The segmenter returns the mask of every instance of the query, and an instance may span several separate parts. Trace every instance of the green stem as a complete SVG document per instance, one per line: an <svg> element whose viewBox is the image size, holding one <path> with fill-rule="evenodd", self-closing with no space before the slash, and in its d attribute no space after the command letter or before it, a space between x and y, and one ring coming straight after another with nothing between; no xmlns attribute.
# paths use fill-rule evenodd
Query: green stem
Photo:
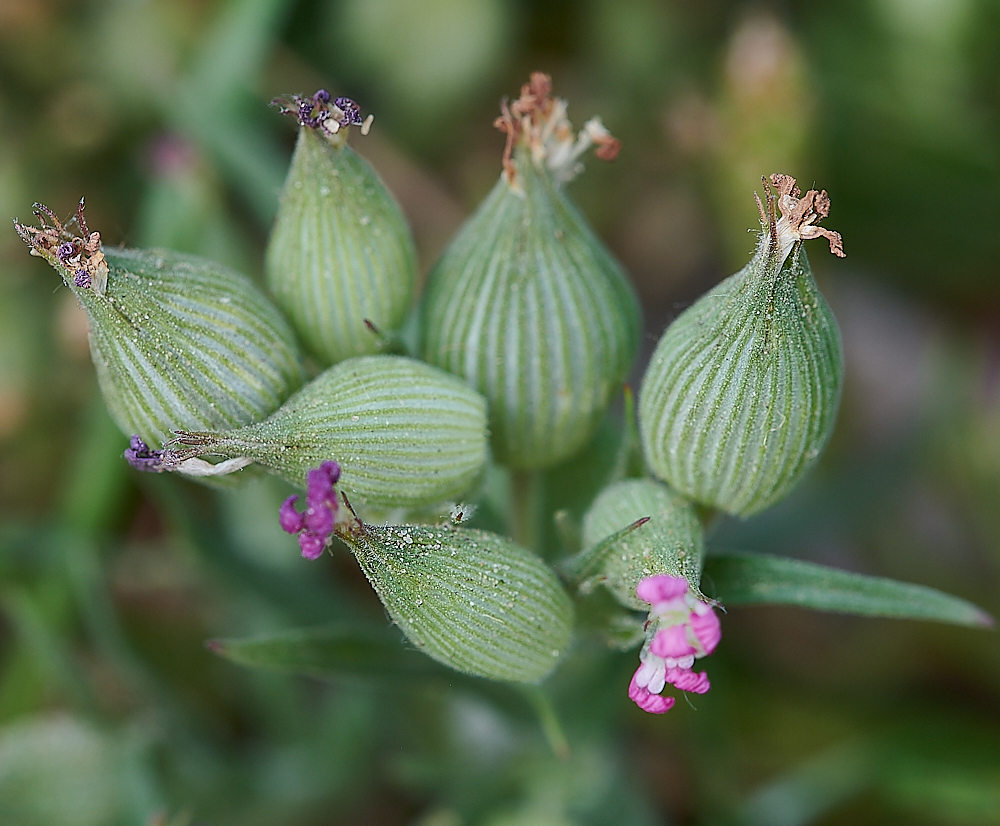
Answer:
<svg viewBox="0 0 1000 826"><path fill-rule="evenodd" d="M525 696L536 712L541 729L550 747L557 758L564 761L571 757L571 749L561 725L550 697L543 689L537 686L523 686L522 690Z"/></svg>
<svg viewBox="0 0 1000 826"><path fill-rule="evenodd" d="M695 502L693 504L698 518L702 525L705 535L708 535L717 519L721 515L720 511L710 506Z"/></svg>
<svg viewBox="0 0 1000 826"><path fill-rule="evenodd" d="M537 472L512 470L510 474L510 512L508 532L515 542L532 551L539 552L539 535L540 477Z"/></svg>

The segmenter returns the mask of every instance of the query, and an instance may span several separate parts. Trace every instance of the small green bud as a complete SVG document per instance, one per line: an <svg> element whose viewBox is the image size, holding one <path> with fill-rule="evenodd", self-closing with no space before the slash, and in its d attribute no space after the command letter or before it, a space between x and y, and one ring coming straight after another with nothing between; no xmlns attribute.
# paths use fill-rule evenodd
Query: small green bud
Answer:
<svg viewBox="0 0 1000 826"><path fill-rule="evenodd" d="M647 516L649 521L635 530L625 533L605 551L598 571L605 585L623 605L636 610L648 610L648 604L636 596L636 588L642 579L662 574L686 578L695 594L700 595L700 584L705 547L702 526L691 503L660 482L649 478L625 480L606 487L595 500L585 515L583 527L584 545L594 546Z"/></svg>
<svg viewBox="0 0 1000 826"><path fill-rule="evenodd" d="M438 661L458 670L490 679L531 683L541 681L551 672L569 645L573 624L572 603L552 570L536 556L506 538L484 531L445 526L371 526L355 521L338 527L338 535L348 544L390 615L412 643Z"/></svg>
<svg viewBox="0 0 1000 826"><path fill-rule="evenodd" d="M400 356L367 356L348 360L331 367L299 391L265 421L226 431L179 433L173 444L189 446L191 450L169 449L159 455L156 470L176 470L194 475L224 473L256 462L295 485L304 487L309 470L333 459L342 469L340 486L353 500L378 507L418 507L460 497L480 476L488 455L485 400L460 379L424 363ZM222 456L226 462L211 467L196 457L207 454Z"/></svg>
<svg viewBox="0 0 1000 826"><path fill-rule="evenodd" d="M411 304L416 274L416 252L410 231L398 204L369 164L346 144L350 124L363 124L356 104L344 97L331 102L329 94L322 90L311 98L292 98L293 108L281 107L297 116L301 126L266 253L265 273L268 286L309 349L325 364L378 351L383 342L365 321L386 334L399 327ZM366 135L368 120L361 127Z"/></svg>
<svg viewBox="0 0 1000 826"><path fill-rule="evenodd" d="M169 437L173 428L227 428L255 421L273 412L304 379L298 349L290 327L270 301L245 276L200 257L164 250L137 250L101 247L100 234L88 230L81 200L75 220L81 235L74 235L47 207L34 205L41 227L14 224L33 254L45 258L79 299L88 317L90 349L101 390L113 419L125 434L138 434L145 441L158 443Z"/></svg>
<svg viewBox="0 0 1000 826"><path fill-rule="evenodd" d="M579 169L578 157L590 144L599 144L598 157L611 160L619 146L597 119L589 121L576 139L565 116L566 102L550 97L551 82L538 72L496 124L508 134L503 174L486 200L461 229L430 274L422 310L425 359L465 378L489 400L494 453L500 462L521 469L547 467L574 454L590 439L637 353L641 324L636 297L625 275L562 189Z"/></svg>
<svg viewBox="0 0 1000 826"><path fill-rule="evenodd" d="M645 458L654 473L690 499L741 517L761 511L789 493L819 457L833 430L843 376L841 341L836 320L816 284L801 241L826 236L835 255L844 256L840 236L815 224L830 211L826 192L809 191L802 199L793 178L774 174L770 180L778 189L777 197L768 192L767 210L758 202L765 231L750 263L683 312L661 338L645 375L640 394L639 418ZM780 220L775 215L776 202L782 213Z"/></svg>

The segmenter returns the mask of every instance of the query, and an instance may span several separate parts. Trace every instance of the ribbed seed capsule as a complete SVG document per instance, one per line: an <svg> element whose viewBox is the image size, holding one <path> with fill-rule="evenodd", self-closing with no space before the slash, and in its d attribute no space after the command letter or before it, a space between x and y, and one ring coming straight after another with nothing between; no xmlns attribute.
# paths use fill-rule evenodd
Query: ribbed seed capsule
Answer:
<svg viewBox="0 0 1000 826"><path fill-rule="evenodd" d="M179 427L192 429L233 427L265 417L277 408L304 379L297 345L290 327L270 301L245 276L200 257L164 250L135 250L101 247L99 234L88 229L81 200L76 219L81 235L74 235L47 208L35 204L41 228L15 224L22 238L57 271L82 304L88 318L90 350L104 399L115 422L127 434L138 434L147 442L160 443Z"/></svg>
<svg viewBox="0 0 1000 826"><path fill-rule="evenodd" d="M639 417L645 458L653 472L687 497L726 512L746 516L762 510L788 494L818 458L833 430L843 375L840 335L836 320L816 285L801 241L826 236L834 253L843 256L840 236L815 224L830 211L826 192L809 191L803 198L790 176L773 175L770 181L779 189L776 197L768 191L768 209L760 208L765 230L752 261L681 314L661 338L644 378L640 394ZM776 219L775 202L783 215Z"/></svg>
<svg viewBox="0 0 1000 826"><path fill-rule="evenodd" d="M538 557L501 536L482 531L444 526L374 526L357 524L338 527L338 534L351 548L363 570L391 616L413 644L438 661L458 670L490 679L534 683L549 675L569 645L573 623L572 604L554 573Z"/></svg>
<svg viewBox="0 0 1000 826"><path fill-rule="evenodd" d="M619 145L594 118L575 139L565 115L565 102L549 96L551 85L548 76L537 74L497 124L508 136L503 175L477 212L469 219L431 272L422 308L424 356L430 362L466 378L489 399L494 453L500 462L523 469L547 467L573 454L592 436L610 400L633 361L641 332L637 300L624 274L563 191L563 185L579 170L578 155L593 142L599 144L598 157L611 159Z"/></svg>
<svg viewBox="0 0 1000 826"><path fill-rule="evenodd" d="M267 420L228 431L182 433L172 442L192 449L169 449L158 456L157 470L176 470L197 475L212 471L196 457L207 454L222 456L233 471L255 461L295 485L304 486L309 470L333 459L341 466L340 487L355 501L381 507L415 507L434 504L462 495L479 477L488 455L485 400L461 380L422 362L398 356L369 356L350 359L330 368L300 390Z"/></svg>
<svg viewBox="0 0 1000 826"><path fill-rule="evenodd" d="M384 334L399 327L411 303L416 273L416 252L408 226L397 203L368 163L347 145L348 126L362 123L356 104L343 97L331 102L329 94L322 90L311 98L293 98L294 108L282 107L297 116L301 126L266 253L265 272L268 285L308 348L325 364L378 351L384 342L365 322L369 321ZM367 121L361 131L367 133Z"/></svg>
<svg viewBox="0 0 1000 826"><path fill-rule="evenodd" d="M606 586L623 605L638 610L648 610L648 603L636 597L636 588L642 579L662 574L685 578L696 595L700 595L700 584L705 547L703 529L691 503L662 483L652 479L629 479L610 485L602 491L586 513L583 526L584 545L595 545L646 516L650 520L638 529L627 534L608 549L600 569Z"/></svg>

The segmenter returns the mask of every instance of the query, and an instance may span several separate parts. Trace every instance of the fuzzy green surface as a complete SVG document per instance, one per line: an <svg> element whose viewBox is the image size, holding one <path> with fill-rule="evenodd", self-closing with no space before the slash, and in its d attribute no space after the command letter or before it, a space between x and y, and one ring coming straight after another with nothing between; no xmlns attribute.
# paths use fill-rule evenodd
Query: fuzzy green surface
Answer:
<svg viewBox="0 0 1000 826"><path fill-rule="evenodd" d="M638 610L648 610L648 604L636 596L636 586L644 578L660 574L686 578L696 593L700 593L699 587L705 550L703 531L692 504L660 482L650 479L628 479L606 487L595 500L585 515L583 526L584 545L594 545L643 518L650 517L649 522L624 537L605 558L603 573L607 578L605 584L622 604Z"/></svg>
<svg viewBox="0 0 1000 826"><path fill-rule="evenodd" d="M91 353L104 399L114 420L126 435L136 433L154 447L170 437L173 430L232 427L260 419L271 413L302 383L303 375L298 348L291 329L274 305L245 276L201 257L164 250L103 249L110 270L104 296L91 289L71 287L88 315ZM62 273L71 286L73 274Z"/></svg>
<svg viewBox="0 0 1000 826"><path fill-rule="evenodd" d="M493 448L500 462L519 469L545 468L573 454L592 436L612 396L629 369L637 350L642 323L636 297L624 273L550 174L537 170L526 156L517 157L519 194L502 178L474 215L469 219L431 272L422 308L424 356L430 362L464 377L489 399Z"/></svg>
<svg viewBox="0 0 1000 826"><path fill-rule="evenodd" d="M531 683L541 681L551 672L569 645L573 624L572 603L553 572L539 558L506 538L483 531L441 526L364 526L358 533L344 537L391 616L412 643L438 661L458 670L491 679Z"/></svg>
<svg viewBox="0 0 1000 826"><path fill-rule="evenodd" d="M687 497L731 514L747 516L760 511L787 495L817 460L829 438L835 421L843 375L841 343L837 322L815 282L800 242L779 268L763 243L748 266L716 287L678 317L661 338L643 380L639 404L639 418L645 458L653 472Z"/></svg>
<svg viewBox="0 0 1000 826"><path fill-rule="evenodd" d="M350 359L330 368L295 394L267 420L230 431L204 434L211 452L226 457L248 456L295 485L304 486L307 472L328 460L336 460L343 468L339 488L361 503L387 507L415 507L434 504L462 495L480 476L488 455L485 400L460 379L422 362L399 356L369 356Z"/></svg>
<svg viewBox="0 0 1000 826"><path fill-rule="evenodd" d="M382 342L364 323L367 318L384 334L395 330L402 322L411 302L416 276L416 252L408 225L397 203L368 163L347 145L335 146L310 128L301 128L266 253L265 274L269 288L308 348L326 364L378 351Z"/></svg>

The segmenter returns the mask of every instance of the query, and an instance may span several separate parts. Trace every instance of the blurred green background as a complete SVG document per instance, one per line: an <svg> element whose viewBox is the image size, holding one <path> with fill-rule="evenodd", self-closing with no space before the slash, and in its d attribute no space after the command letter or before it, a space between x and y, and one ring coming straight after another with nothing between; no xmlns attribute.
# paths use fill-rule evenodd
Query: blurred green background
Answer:
<svg viewBox="0 0 1000 826"><path fill-rule="evenodd" d="M107 244L160 245L207 255L257 276L295 132L267 103L276 94L327 88L377 114L371 136L351 138L396 193L411 220L425 269L498 176L504 137L490 127L501 95L515 95L531 70L549 71L577 126L596 113L625 145L614 165L592 160L570 191L633 277L647 313L645 357L670 319L711 285L743 265L753 248L760 175L782 171L831 194L829 226L845 236L846 261L811 246L813 267L842 325L848 373L838 428L820 467L793 496L761 517L718 524L709 547L766 551L935 586L1000 613L1000 8L996 0L846 0L836 3L613 0L537 3L496 0L107 0L0 0L0 215L28 220L36 199L67 216L85 194L88 218ZM30 257L11 227L0 239L0 824L14 826L418 824L422 826L612 824L1000 824L1000 647L996 633L774 608L733 609L723 618L724 642L708 663L713 691L654 719L625 697L635 657L582 646L551 682L573 755L567 762L552 756L524 697L482 685L422 683L407 676L323 681L240 668L207 652L203 642L356 616L383 623L382 609L347 554L307 565L274 517L285 489L266 480L223 495L174 479L138 477L119 457L127 442L106 417L89 360L83 314L49 267Z"/></svg>

